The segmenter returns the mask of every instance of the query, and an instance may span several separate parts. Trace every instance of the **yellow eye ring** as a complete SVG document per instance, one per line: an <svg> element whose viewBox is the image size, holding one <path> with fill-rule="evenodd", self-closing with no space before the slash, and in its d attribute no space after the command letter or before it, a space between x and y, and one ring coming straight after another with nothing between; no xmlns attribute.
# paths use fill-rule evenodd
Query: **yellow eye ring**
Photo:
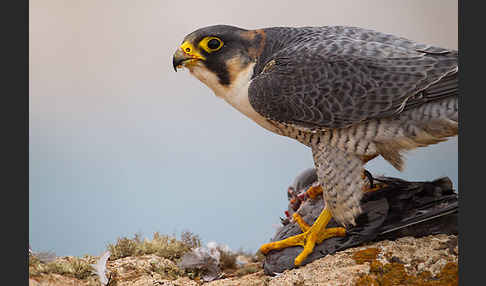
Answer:
<svg viewBox="0 0 486 286"><path fill-rule="evenodd" d="M207 52L209 53L214 52L220 50L223 46L224 44L222 40L216 37L205 37L204 39L200 41L199 46Z"/></svg>

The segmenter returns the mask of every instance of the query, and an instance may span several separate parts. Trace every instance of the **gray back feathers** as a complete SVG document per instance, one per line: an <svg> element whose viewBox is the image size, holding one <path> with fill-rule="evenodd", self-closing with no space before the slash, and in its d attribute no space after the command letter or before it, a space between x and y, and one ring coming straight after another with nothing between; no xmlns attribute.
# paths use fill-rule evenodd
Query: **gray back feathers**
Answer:
<svg viewBox="0 0 486 286"><path fill-rule="evenodd" d="M264 52L255 68L255 73L249 91L250 102L254 109L267 118L280 122L313 129L346 127L366 120L393 116L408 108L408 100L413 98L410 107L414 107L426 102L446 96L457 95L450 90L457 90L457 82L451 79L444 94L439 87L429 93L427 89L435 84L440 86L440 80L446 76L450 79L456 77L458 67L457 60L458 52L416 43L406 39L365 29L350 27L315 27L313 28L274 28L266 29L267 39Z"/></svg>

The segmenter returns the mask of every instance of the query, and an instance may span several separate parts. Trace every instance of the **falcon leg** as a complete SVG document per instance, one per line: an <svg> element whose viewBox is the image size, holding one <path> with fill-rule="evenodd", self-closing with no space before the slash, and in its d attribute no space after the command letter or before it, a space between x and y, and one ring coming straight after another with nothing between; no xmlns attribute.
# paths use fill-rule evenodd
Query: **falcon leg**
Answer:
<svg viewBox="0 0 486 286"><path fill-rule="evenodd" d="M282 249L293 246L303 246L304 248L302 252L295 258L294 263L297 266L301 265L305 259L313 250L316 243L320 243L328 238L339 236L345 236L346 232L345 228L341 227L330 228L326 229L326 227L332 217L330 210L326 207L325 207L313 225L308 228L304 233L287 238L283 240L265 244L260 247L260 251L265 254L272 250Z"/></svg>
<svg viewBox="0 0 486 286"><path fill-rule="evenodd" d="M278 241L265 244L261 246L260 250L263 254L267 254L269 251L281 249L293 246L303 246L304 248L302 252L298 255L294 261L295 266L299 266L313 250L316 243L318 244L327 239L333 237L339 237L347 235L344 227L326 228L326 227L332 217L330 210L326 206L312 226L308 225L296 211L293 215L293 219L299 226L304 233L297 235ZM375 184L372 176L368 171L364 170L361 178L369 180L369 185L363 186L363 192L370 192L378 190L386 186L386 184ZM306 196L312 199L316 199L318 195L322 195L323 191L322 186L318 185L309 187L306 192Z"/></svg>

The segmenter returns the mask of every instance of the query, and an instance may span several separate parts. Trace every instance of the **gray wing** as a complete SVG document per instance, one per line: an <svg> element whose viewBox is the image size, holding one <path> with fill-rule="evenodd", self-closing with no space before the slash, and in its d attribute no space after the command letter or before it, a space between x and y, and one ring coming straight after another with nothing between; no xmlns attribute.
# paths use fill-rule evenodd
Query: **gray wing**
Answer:
<svg viewBox="0 0 486 286"><path fill-rule="evenodd" d="M254 77L249 88L249 99L253 108L266 118L285 123L313 129L346 127L369 119L392 116L406 109L420 105L426 102L457 94L458 52L419 44L408 41L400 46L386 38L381 42L343 37L332 39L310 39L293 43L268 58L262 72Z"/></svg>

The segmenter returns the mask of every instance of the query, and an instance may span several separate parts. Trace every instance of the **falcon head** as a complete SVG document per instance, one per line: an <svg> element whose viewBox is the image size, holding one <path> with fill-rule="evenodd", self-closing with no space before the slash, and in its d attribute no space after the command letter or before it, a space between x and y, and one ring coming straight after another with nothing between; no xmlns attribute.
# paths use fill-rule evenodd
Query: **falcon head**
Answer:
<svg viewBox="0 0 486 286"><path fill-rule="evenodd" d="M263 49L265 38L265 33L261 30L247 30L232 26L224 25L216 25L199 29L187 35L173 56L173 67L177 72L177 68L185 67L197 78L214 91L217 96L220 96L232 88L236 83L242 74L252 74L252 69Z"/></svg>

